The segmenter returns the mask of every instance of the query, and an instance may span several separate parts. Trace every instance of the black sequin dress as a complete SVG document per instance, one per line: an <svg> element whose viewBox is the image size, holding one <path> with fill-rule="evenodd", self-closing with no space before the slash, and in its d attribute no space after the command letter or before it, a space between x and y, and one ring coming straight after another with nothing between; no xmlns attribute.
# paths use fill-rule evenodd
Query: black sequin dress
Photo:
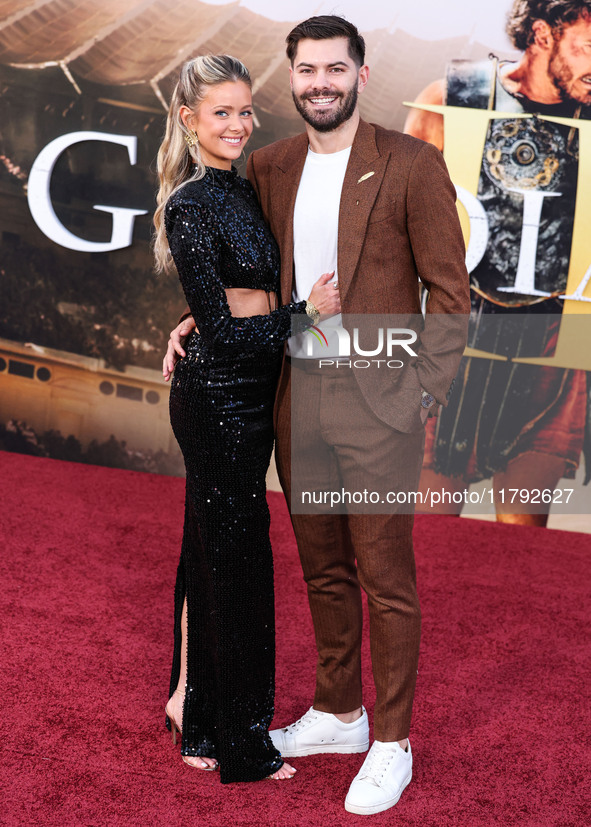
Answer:
<svg viewBox="0 0 591 827"><path fill-rule="evenodd" d="M165 217L169 245L197 328L185 345L186 355L176 366L170 394L171 422L186 464L186 498L184 532L175 592L175 638L170 693L176 688L180 671L181 613L187 595L187 682L182 724L182 755L204 755L219 760L222 783L257 780L275 772L283 763L267 732L274 712L274 614L273 569L265 479L273 444L272 410L283 344L291 332L291 314L305 314L305 302L288 304L266 315L235 319L230 312L224 288L255 288L279 293L279 253L250 184L232 171L208 168L204 179L188 183L168 200Z"/></svg>

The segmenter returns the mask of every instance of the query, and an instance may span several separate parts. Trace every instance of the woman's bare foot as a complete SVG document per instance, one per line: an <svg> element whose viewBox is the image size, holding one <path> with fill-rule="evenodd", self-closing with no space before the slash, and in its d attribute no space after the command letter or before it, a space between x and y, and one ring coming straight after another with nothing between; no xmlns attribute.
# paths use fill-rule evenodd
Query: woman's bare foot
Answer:
<svg viewBox="0 0 591 827"><path fill-rule="evenodd" d="M292 778L298 770L285 762L280 769L268 777L271 779L276 780L281 780L288 779Z"/></svg>
<svg viewBox="0 0 591 827"><path fill-rule="evenodd" d="M181 756L184 762L189 766L204 770L211 771L218 769L218 764L217 760L206 757L198 756Z"/></svg>
<svg viewBox="0 0 591 827"><path fill-rule="evenodd" d="M174 724L179 732L181 732L181 727L183 714L184 694L181 690L176 689L166 705L165 711L169 718ZM211 771L217 769L218 763L216 759L200 756L181 756L184 762L188 765L195 768Z"/></svg>

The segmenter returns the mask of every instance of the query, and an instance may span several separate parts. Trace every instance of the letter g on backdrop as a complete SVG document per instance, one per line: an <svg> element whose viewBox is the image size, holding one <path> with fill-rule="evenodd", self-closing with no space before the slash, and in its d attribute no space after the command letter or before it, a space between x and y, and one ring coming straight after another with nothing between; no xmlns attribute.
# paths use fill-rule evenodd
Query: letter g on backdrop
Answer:
<svg viewBox="0 0 591 827"><path fill-rule="evenodd" d="M35 222L41 231L54 242L69 249L82 252L107 252L131 246L134 220L135 216L146 214L147 210L136 210L128 208L99 205L94 205L94 209L112 214L113 218L111 238L110 242L93 242L80 238L69 231L59 220L52 206L50 194L51 177L56 162L65 149L77 143L88 141L100 141L114 143L127 147L131 165L135 165L137 158L137 137L88 131L80 131L63 135L50 142L39 154L34 162L29 176L27 197L30 211Z"/></svg>

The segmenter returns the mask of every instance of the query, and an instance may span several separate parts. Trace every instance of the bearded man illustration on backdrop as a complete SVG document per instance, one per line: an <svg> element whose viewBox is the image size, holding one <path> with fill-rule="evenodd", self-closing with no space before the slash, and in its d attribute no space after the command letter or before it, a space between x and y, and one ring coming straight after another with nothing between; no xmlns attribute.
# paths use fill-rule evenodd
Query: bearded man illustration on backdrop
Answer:
<svg viewBox="0 0 591 827"><path fill-rule="evenodd" d="M491 353L493 338L506 340L505 356L551 356L559 328L570 258L579 163L578 129L541 118L591 119L591 0L516 0L508 17L507 32L523 55L518 62L453 60L444 79L430 84L418 97L415 103L491 110L478 187L478 198L486 213L489 230L488 243L481 261L471 272L472 320L469 344ZM421 486L460 490L469 482L494 476L495 488L554 489L561 477L574 477L583 445L587 402L587 377L583 371L533 367L471 358L462 360L456 403L443 411L438 423L429 423ZM404 130L443 149L443 116L439 113L412 108ZM522 514L507 513L509 505L496 502L498 520L545 525L548 506L533 515L525 503ZM525 258L530 262L532 278L524 281ZM516 117L494 117L493 112L514 113ZM524 226L534 224L533 243ZM537 216L528 209L536 202Z"/></svg>

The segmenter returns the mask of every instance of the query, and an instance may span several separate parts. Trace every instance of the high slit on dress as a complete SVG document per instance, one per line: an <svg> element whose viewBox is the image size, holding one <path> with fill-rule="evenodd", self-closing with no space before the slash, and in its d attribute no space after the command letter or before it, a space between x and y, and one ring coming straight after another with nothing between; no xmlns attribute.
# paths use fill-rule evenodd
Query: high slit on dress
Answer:
<svg viewBox="0 0 591 827"><path fill-rule="evenodd" d="M284 340L290 335L292 314L305 314L305 302L292 303L262 316L232 318L227 302L225 288L242 287L278 292L279 254L250 185L233 171L207 169L204 179L186 184L169 199L166 210L166 225L170 248L197 328L185 345L186 356L176 365L170 396L171 423L186 464L186 490L184 530L175 591L174 646L170 693L177 687L180 670L182 608L187 598L187 676L182 724L182 755L217 758L223 783L258 780L275 772L283 763L268 734L274 711L274 666L275 662L273 568L265 479L273 444L272 411Z"/></svg>

